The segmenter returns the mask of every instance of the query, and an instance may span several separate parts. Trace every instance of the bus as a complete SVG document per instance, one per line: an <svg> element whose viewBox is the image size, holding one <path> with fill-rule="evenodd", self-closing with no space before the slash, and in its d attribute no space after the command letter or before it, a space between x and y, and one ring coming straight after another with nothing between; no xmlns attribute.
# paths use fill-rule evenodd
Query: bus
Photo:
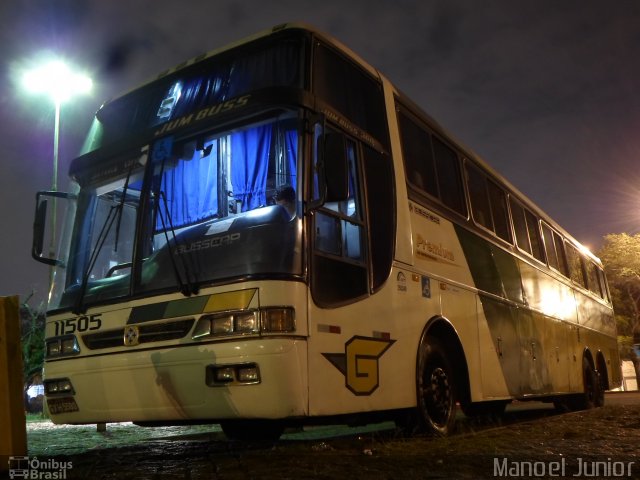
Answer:
<svg viewBox="0 0 640 480"><path fill-rule="evenodd" d="M47 408L54 423L80 424L130 421L143 426L217 422L228 437L241 439L278 438L286 427L330 422L350 424L390 418L406 429L445 435L454 431L458 408L468 415L500 413L511 400L537 399L576 409L603 405L604 391L622 384L611 298L600 261L479 157L456 140L377 71L336 40L303 24L286 24L180 64L142 86L104 104L97 112L81 154L69 164L70 192L41 192L37 194L32 255L54 269L46 327L45 391ZM54 201L67 206L57 255L42 254Z"/></svg>

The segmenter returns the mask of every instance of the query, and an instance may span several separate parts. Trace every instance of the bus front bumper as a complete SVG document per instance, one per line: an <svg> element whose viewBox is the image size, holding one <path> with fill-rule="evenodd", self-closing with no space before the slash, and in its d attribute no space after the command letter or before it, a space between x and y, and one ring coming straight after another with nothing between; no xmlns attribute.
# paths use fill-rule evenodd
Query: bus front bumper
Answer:
<svg viewBox="0 0 640 480"><path fill-rule="evenodd" d="M306 341L301 338L248 338L240 340L185 345L161 349L118 352L46 362L45 371L45 383L61 386L57 393L47 392L47 405L53 423L89 423L131 421L135 422L210 421L241 418L283 419L308 415Z"/></svg>

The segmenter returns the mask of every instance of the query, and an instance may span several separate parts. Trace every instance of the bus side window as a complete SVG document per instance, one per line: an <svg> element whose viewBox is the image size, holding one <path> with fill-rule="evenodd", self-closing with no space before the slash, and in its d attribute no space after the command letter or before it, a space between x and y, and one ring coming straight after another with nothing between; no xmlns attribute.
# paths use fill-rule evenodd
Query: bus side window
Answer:
<svg viewBox="0 0 640 480"><path fill-rule="evenodd" d="M574 246L567 243L566 246L566 250L568 262L570 277L573 281L585 289L587 286L585 275L583 261L582 257Z"/></svg>
<svg viewBox="0 0 640 480"><path fill-rule="evenodd" d="M460 162L456 152L435 136L433 138L433 144L439 193L439 198L443 204L462 215L466 215L466 210L460 168Z"/></svg>
<svg viewBox="0 0 640 480"><path fill-rule="evenodd" d="M486 185L486 178L478 169L467 163L467 182L471 203L472 216L475 221L484 227L493 231L494 227Z"/></svg>
<svg viewBox="0 0 640 480"><path fill-rule="evenodd" d="M545 260L540 234L539 223L538 219L532 212L527 209L525 209L526 220L529 238L531 246L532 251L532 255L539 261L544 262Z"/></svg>
<svg viewBox="0 0 640 480"><path fill-rule="evenodd" d="M489 197L494 223L495 232L499 237L508 242L512 242L510 225L507 206L506 193L496 184L492 181L488 180Z"/></svg>
<svg viewBox="0 0 640 480"><path fill-rule="evenodd" d="M531 247L528 234L524 208L512 198L510 203L517 245L520 249L530 254L531 254Z"/></svg>
<svg viewBox="0 0 640 480"><path fill-rule="evenodd" d="M431 138L428 132L424 130L403 113L398 114L402 148L405 165L405 169L409 183L418 189L423 191L437 198L438 194L436 179L435 164L431 144Z"/></svg>
<svg viewBox="0 0 640 480"><path fill-rule="evenodd" d="M313 242L314 253L313 257L312 294L315 301L322 306L330 306L347 303L367 294L369 290L368 279L366 237L361 190L358 171L360 167L358 145L352 140L346 140L345 145L348 162L348 199L326 203L314 213Z"/></svg>
<svg viewBox="0 0 640 480"><path fill-rule="evenodd" d="M340 222L338 218L321 212L317 212L315 220L315 247L320 251L336 255L341 255L340 233Z"/></svg>
<svg viewBox="0 0 640 480"><path fill-rule="evenodd" d="M545 248L549 266L555 270L560 271L560 264L558 259L558 255L556 250L556 246L553 239L553 231L544 222L542 225L543 236L545 244Z"/></svg>
<svg viewBox="0 0 640 480"><path fill-rule="evenodd" d="M602 298L604 297L601 287L600 280L598 276L598 268L590 259L585 261L586 266L588 283L589 290L597 295Z"/></svg>
<svg viewBox="0 0 640 480"><path fill-rule="evenodd" d="M542 221L542 229L548 263L551 268L559 272L569 279L570 275L566 258L563 239L559 234L545 223Z"/></svg>
<svg viewBox="0 0 640 480"><path fill-rule="evenodd" d="M418 190L424 192L438 200L441 204L461 214L466 216L466 209L460 165L460 161L456 152L440 139L431 134L429 130L416 121L402 110L398 110L398 117L401 142L406 174L409 184Z"/></svg>
<svg viewBox="0 0 640 480"><path fill-rule="evenodd" d="M606 277L604 271L598 267L597 272L601 287L602 294L602 298L608 302L610 303L611 301L609 294L609 291L607 286Z"/></svg>
<svg viewBox="0 0 640 480"><path fill-rule="evenodd" d="M568 264L563 241L562 237L557 233L553 230L553 241L555 245L555 249L557 254L559 266L559 270L565 277L569 278L570 275L569 272Z"/></svg>
<svg viewBox="0 0 640 480"><path fill-rule="evenodd" d="M540 233L538 218L529 210L525 208L512 198L510 204L511 208L517 244L520 249L530 254L539 261L544 262L545 260Z"/></svg>
<svg viewBox="0 0 640 480"><path fill-rule="evenodd" d="M473 219L479 224L492 231L499 237L508 242L511 242L511 234L505 192L496 184L477 168L471 164L467 162L467 182L469 189Z"/></svg>

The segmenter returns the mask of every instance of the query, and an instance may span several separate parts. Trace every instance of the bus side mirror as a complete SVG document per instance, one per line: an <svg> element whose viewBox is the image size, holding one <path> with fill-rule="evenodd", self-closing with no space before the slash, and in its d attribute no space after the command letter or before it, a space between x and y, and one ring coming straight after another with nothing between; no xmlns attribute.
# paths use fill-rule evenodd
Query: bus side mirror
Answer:
<svg viewBox="0 0 640 480"><path fill-rule="evenodd" d="M45 235L47 231L47 215L49 207L49 201L46 197L53 197L53 204L52 208L56 209L56 199L59 198L68 200L77 198L73 195L61 192L49 192L43 191L36 194L36 207L33 227L32 256L35 260L48 265L59 266L63 266L65 263L55 258L43 257L44 241ZM49 225L51 232L48 234L53 235L52 227Z"/></svg>
<svg viewBox="0 0 640 480"><path fill-rule="evenodd" d="M48 201L46 200L39 201L38 197L36 204L36 209L33 227L33 233L32 256L36 260L40 261L43 249L44 237L44 232L46 220L46 216L48 205Z"/></svg>
<svg viewBox="0 0 640 480"><path fill-rule="evenodd" d="M340 133L330 133L325 135L324 140L324 153L323 157L326 186L326 196L325 201L330 202L335 202L347 200L349 196L349 185L348 162L346 143L346 139L344 135Z"/></svg>

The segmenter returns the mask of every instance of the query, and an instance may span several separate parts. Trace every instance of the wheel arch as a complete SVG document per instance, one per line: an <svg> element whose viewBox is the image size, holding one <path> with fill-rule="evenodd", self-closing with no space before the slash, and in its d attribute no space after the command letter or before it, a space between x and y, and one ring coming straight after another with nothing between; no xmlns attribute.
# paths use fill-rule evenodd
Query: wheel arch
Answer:
<svg viewBox="0 0 640 480"><path fill-rule="evenodd" d="M466 402L470 401L470 392L468 366L465 353L457 331L450 321L446 318L442 316L434 316L424 326L416 354L416 374L418 374L418 364L420 356L420 351L423 345L427 342L429 338L436 338L442 343L451 354L450 360L455 371L459 373L455 378L459 398L457 399L461 402Z"/></svg>
<svg viewBox="0 0 640 480"><path fill-rule="evenodd" d="M589 347L585 347L583 351L583 358L585 358L589 363L591 367L591 368L596 369L596 365L594 360L593 355Z"/></svg>

